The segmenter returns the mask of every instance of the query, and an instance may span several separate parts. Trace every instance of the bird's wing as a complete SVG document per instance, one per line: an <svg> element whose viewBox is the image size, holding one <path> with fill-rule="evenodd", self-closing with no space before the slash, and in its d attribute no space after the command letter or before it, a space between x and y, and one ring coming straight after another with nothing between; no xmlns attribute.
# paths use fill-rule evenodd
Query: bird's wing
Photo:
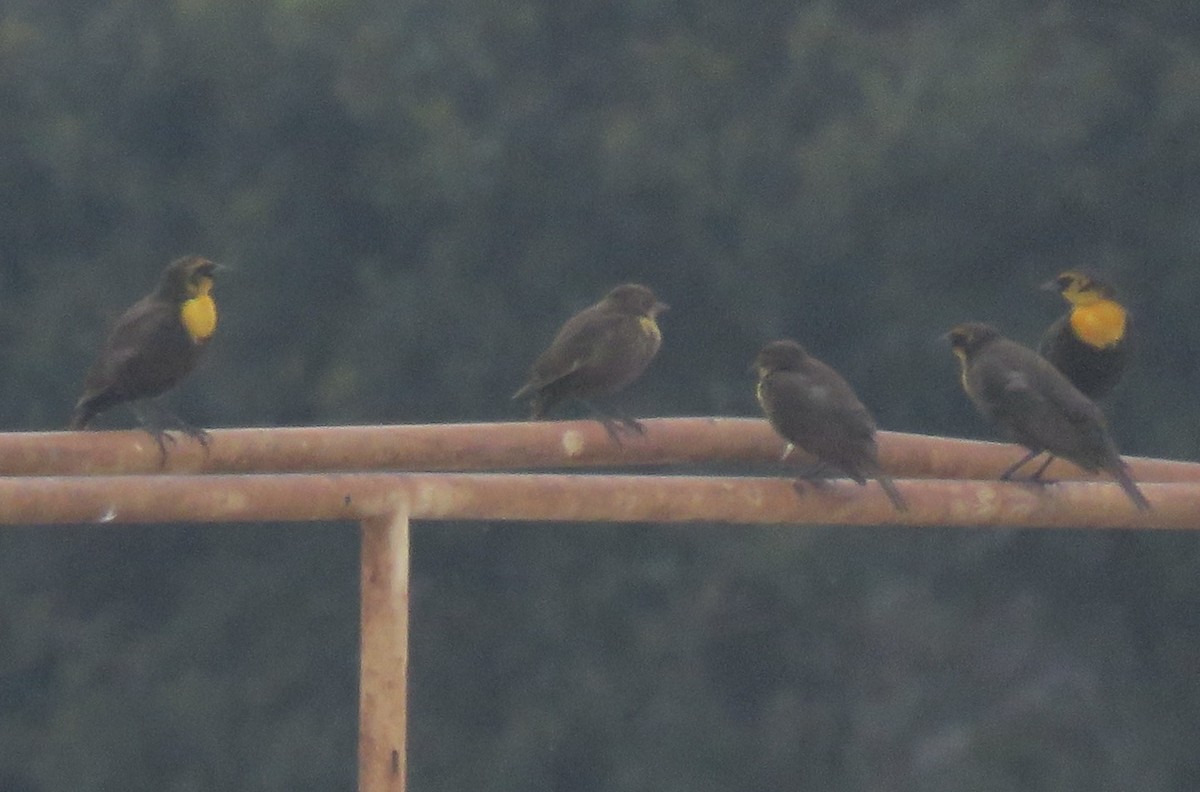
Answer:
<svg viewBox="0 0 1200 792"><path fill-rule="evenodd" d="M1050 363L1039 359L1028 371L1004 370L1000 380L1000 392L995 409L996 417L1006 424L1017 440L1031 448L1043 448L1074 459L1077 455L1075 449L1091 447L1097 442L1103 443L1103 419L1094 403L1074 389L1046 383L1051 379L1062 381L1062 377Z"/></svg>
<svg viewBox="0 0 1200 792"><path fill-rule="evenodd" d="M1048 405L1045 399L1026 372L1001 365L989 365L989 360L977 369L977 387L980 393L979 403L984 406L994 419L1004 422L1016 429L1044 414Z"/></svg>
<svg viewBox="0 0 1200 792"><path fill-rule="evenodd" d="M772 402L770 406L783 418L781 422L795 439L802 440L825 432L828 426L836 426L839 433L860 440L872 440L876 427L873 418L848 385L837 374L809 377L802 373L788 371L771 374L780 386L766 388L764 396Z"/></svg>
<svg viewBox="0 0 1200 792"><path fill-rule="evenodd" d="M147 335L162 325L164 313L171 311L173 307L160 301L143 298L133 305L119 318L108 335L92 369L88 374L86 386L93 391L104 388L138 361L151 345L147 345Z"/></svg>
<svg viewBox="0 0 1200 792"><path fill-rule="evenodd" d="M622 323L627 318L619 314L607 312L591 312L585 311L573 317L565 323L549 346L532 365L533 372L529 385L533 389L540 389L600 360L613 343Z"/></svg>

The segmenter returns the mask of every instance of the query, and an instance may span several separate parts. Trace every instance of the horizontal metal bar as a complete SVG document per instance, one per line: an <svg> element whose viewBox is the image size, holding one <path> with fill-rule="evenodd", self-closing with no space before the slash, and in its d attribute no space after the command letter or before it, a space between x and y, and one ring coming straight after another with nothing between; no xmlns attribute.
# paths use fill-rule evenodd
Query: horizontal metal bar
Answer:
<svg viewBox="0 0 1200 792"><path fill-rule="evenodd" d="M875 483L862 487L846 480L799 485L787 478L572 474L401 473L397 474L273 474L267 475L30 477L0 479L0 524L358 520L402 511L415 520L508 520L805 524L1136 528L1200 528L1200 485L1188 483L1146 484L1142 489L1155 507L1149 512L1136 512L1118 486L1107 482L1075 482L1044 486L999 482L907 479L897 482L911 508L897 513Z"/></svg>
<svg viewBox="0 0 1200 792"><path fill-rule="evenodd" d="M487 423L227 429L212 430L208 451L186 436L168 446L168 461L162 466L159 450L148 434L140 431L0 433L0 475L88 475L152 473L239 473L397 470L521 470L643 466L723 465L768 466L767 472L776 471L785 444L762 419L699 417L644 419L645 436L627 435L618 447L596 421ZM1023 454L1023 449L1006 444L891 432L879 432L881 462L894 476L911 477L991 479ZM1200 464L1129 457L1135 477L1142 481L1200 481ZM1045 474L1051 479L1087 479L1086 475L1069 463L1058 461ZM798 451L794 460L802 463L806 456Z"/></svg>

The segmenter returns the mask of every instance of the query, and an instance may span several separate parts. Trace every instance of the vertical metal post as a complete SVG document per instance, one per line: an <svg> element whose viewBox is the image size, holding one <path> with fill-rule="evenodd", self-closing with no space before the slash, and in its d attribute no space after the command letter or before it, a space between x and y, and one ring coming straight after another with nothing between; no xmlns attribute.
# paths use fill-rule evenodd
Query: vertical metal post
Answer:
<svg viewBox="0 0 1200 792"><path fill-rule="evenodd" d="M406 785L407 666L408 655L410 527L407 512L365 520L361 524L361 593L359 756L359 792L404 792Z"/></svg>

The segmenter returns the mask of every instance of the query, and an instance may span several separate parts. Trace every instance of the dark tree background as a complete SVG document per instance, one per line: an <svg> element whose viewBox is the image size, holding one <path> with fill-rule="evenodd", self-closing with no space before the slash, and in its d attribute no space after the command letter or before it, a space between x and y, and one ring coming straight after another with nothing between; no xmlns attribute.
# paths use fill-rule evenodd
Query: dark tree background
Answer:
<svg viewBox="0 0 1200 792"><path fill-rule="evenodd" d="M1107 407L1123 451L1195 459L1200 225L1200 5L1178 0L1023 2L832 0L436 0L173 1L3 0L0 4L0 426L12 430L62 427L105 326L177 255L198 252L237 268L218 283L222 322L205 364L171 401L203 426L517 419L508 397L559 321L623 279L646 281L670 304L662 356L623 401L637 415L756 414L745 366L764 340L793 335L847 375L887 429L991 437L959 391L953 358L938 337L957 320L985 319L1030 344L1062 306L1036 286L1067 267L1089 267L1114 279L1137 313L1138 363ZM415 535L411 747L414 790L690 791L725 790L1192 790L1200 787L1200 591L1197 541L1188 534L863 529L423 524ZM0 529L0 790L324 790L353 788L356 716L357 540L349 525ZM128 426L119 410L103 426Z"/></svg>

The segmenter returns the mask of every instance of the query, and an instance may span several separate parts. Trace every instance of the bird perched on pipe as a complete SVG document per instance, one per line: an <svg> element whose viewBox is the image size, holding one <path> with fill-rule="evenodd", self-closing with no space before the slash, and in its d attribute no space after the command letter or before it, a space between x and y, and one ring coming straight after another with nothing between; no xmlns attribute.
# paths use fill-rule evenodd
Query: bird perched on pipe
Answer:
<svg viewBox="0 0 1200 792"><path fill-rule="evenodd" d="M528 380L513 396L514 400L529 398L532 418L540 418L559 403L568 399L578 400L589 407L615 442L620 443L618 424L642 435L644 428L634 419L620 414L615 418L602 411L592 400L618 392L640 376L658 352L662 338L656 317L670 307L658 300L650 288L635 282L614 287L598 302L574 315L563 324L547 348L534 360Z"/></svg>
<svg viewBox="0 0 1200 792"><path fill-rule="evenodd" d="M993 326L980 323L964 323L953 328L946 336L961 366L961 383L967 395L984 417L1032 453L1003 471L1001 479L1011 479L1020 467L1042 451L1067 459L1089 472L1106 471L1115 479L1138 509L1149 509L1150 505L1133 480L1109 433L1101 410L1055 367L1034 351L1003 337ZM1030 479L1039 482L1044 465Z"/></svg>
<svg viewBox="0 0 1200 792"><path fill-rule="evenodd" d="M1100 399L1107 395L1120 380L1126 368L1130 354L1130 318L1127 309L1118 301L1115 291L1109 284L1082 272L1067 270L1043 285L1042 289L1058 291L1069 306L1069 310L1048 327L1039 344L1039 352L1054 365L1085 395L1094 400Z"/></svg>
<svg viewBox="0 0 1200 792"><path fill-rule="evenodd" d="M135 303L120 316L108 335L85 378L84 387L69 423L70 429L83 429L99 414L119 404L128 403L141 424L155 438L165 463L166 452L164 438L175 442L165 431L169 428L179 429L207 447L207 433L187 423L156 402L156 398L177 385L192 371L216 328L217 313L212 294L215 273L221 266L200 256L188 256L174 260L165 268L155 289Z"/></svg>
<svg viewBox="0 0 1200 792"><path fill-rule="evenodd" d="M791 445L797 446L815 456L819 463L837 468L859 484L865 484L868 477L875 477L897 511L906 511L907 504L890 477L880 469L875 438L876 424L871 414L858 398L851 387L834 369L811 355L798 342L784 339L768 343L758 353L752 365L758 376L756 391L757 399L772 427Z"/></svg>

